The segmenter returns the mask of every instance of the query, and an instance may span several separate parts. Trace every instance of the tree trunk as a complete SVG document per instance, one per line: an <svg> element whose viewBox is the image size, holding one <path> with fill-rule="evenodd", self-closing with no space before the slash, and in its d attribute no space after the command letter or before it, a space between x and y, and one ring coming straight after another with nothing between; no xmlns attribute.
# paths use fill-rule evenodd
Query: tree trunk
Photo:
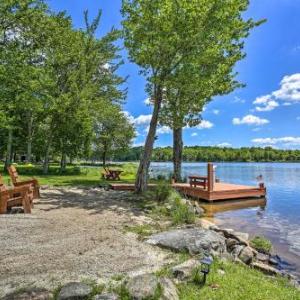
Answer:
<svg viewBox="0 0 300 300"><path fill-rule="evenodd" d="M9 165L11 164L12 158L12 150L13 136L13 132L12 128L9 128L8 131L8 138L6 156L5 164L4 169L6 170Z"/></svg>
<svg viewBox="0 0 300 300"><path fill-rule="evenodd" d="M107 147L106 143L104 143L104 147L102 155L102 160L103 166L105 169L106 165L107 153Z"/></svg>
<svg viewBox="0 0 300 300"><path fill-rule="evenodd" d="M182 140L182 128L176 128L174 129L173 130L173 160L174 178L175 182L179 182L181 181L182 161L183 141Z"/></svg>
<svg viewBox="0 0 300 300"><path fill-rule="evenodd" d="M27 131L28 129L27 136L27 151L26 160L29 164L32 160L32 133L33 119L31 115L29 115L28 118L28 126Z"/></svg>
<svg viewBox="0 0 300 300"><path fill-rule="evenodd" d="M50 152L52 141L52 136L50 136L48 140L48 142L46 147L44 159L43 166L43 174L48 174L49 168L49 160Z"/></svg>
<svg viewBox="0 0 300 300"><path fill-rule="evenodd" d="M155 99L153 112L148 134L146 140L145 145L142 156L140 162L136 177L135 186L135 191L138 193L142 193L147 189L148 171L154 143L155 141L156 130L158 122L158 118L161 106L162 98L162 91L161 87L157 87L155 95Z"/></svg>
<svg viewBox="0 0 300 300"><path fill-rule="evenodd" d="M66 168L66 158L67 160L66 154L67 153L63 152L61 158L60 167L60 171L61 173L65 172Z"/></svg>

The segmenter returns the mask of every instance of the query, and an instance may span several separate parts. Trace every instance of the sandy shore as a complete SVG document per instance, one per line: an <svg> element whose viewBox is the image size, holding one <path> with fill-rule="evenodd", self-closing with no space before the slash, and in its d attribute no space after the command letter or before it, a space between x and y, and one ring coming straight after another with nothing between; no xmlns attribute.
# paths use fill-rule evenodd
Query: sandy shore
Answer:
<svg viewBox="0 0 300 300"><path fill-rule="evenodd" d="M42 196L30 215L19 214L5 215L0 216L0 297L19 288L26 286L52 288L69 281L82 279L86 277L105 280L115 274L126 273L135 273L158 269L162 266L168 254L162 250L150 246L137 240L134 234L124 233L124 225L147 222L147 218L128 201L132 196L125 192L106 191L99 189L74 189L51 189L42 191Z"/></svg>

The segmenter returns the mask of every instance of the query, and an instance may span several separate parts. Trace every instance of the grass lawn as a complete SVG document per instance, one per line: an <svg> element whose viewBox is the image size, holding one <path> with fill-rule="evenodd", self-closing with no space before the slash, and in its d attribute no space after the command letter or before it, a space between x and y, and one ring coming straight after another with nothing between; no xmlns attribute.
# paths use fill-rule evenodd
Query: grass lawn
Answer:
<svg viewBox="0 0 300 300"><path fill-rule="evenodd" d="M20 176L20 180L25 180L34 177L38 180L41 185L58 186L93 186L101 184L110 183L103 179L101 173L103 171L102 167L90 167L68 166L64 174L59 173L59 164L51 164L48 175L43 175L41 166L36 165L28 166L20 164L16 166ZM121 175L121 182L134 182L137 165L134 163L128 163L124 164L109 166L114 169L122 170L123 172ZM10 181L8 174L3 173L3 164L0 164L0 170L6 184Z"/></svg>
<svg viewBox="0 0 300 300"><path fill-rule="evenodd" d="M208 275L206 284L203 288L199 284L193 283L187 283L179 286L181 300L197 300L201 299L218 300L240 300L244 299L251 300L300 300L300 291L297 290L291 287L285 279L266 276L260 272L245 266L234 263L215 262L212 267L211 273ZM217 270L223 270L226 274L222 275Z"/></svg>

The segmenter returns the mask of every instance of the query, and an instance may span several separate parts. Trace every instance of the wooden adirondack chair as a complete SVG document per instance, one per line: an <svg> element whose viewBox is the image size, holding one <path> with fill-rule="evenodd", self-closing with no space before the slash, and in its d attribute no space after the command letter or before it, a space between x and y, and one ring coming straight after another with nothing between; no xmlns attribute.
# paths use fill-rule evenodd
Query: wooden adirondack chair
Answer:
<svg viewBox="0 0 300 300"><path fill-rule="evenodd" d="M9 189L4 185L1 174L0 175L0 214L4 214L5 213L13 207L23 206L24 210L24 213L31 213L31 209L33 206L33 186L31 185L16 187Z"/></svg>
<svg viewBox="0 0 300 300"><path fill-rule="evenodd" d="M11 178L12 182L15 187L20 187L26 185L32 185L34 189L34 194L33 192L34 199L40 198L40 187L38 182L37 179L32 178L34 179L23 181L19 181L18 178L19 176L16 168L12 165L8 167L8 171Z"/></svg>

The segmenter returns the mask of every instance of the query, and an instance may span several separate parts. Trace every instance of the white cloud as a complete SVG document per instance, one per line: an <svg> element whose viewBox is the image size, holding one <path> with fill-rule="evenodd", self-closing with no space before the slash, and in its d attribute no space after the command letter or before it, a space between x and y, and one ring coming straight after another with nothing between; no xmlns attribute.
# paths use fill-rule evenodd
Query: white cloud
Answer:
<svg viewBox="0 0 300 300"><path fill-rule="evenodd" d="M296 73L296 74L284 76L280 83L280 89L277 90L267 95L263 96L257 98L253 103L253 104L259 105L255 107L257 111L269 111L279 106L279 101L283 101L283 105L287 106L296 103L300 103L300 73Z"/></svg>
<svg viewBox="0 0 300 300"><path fill-rule="evenodd" d="M151 99L150 98L146 98L144 101L144 104L148 106L149 106L153 103L151 103Z"/></svg>
<svg viewBox="0 0 300 300"><path fill-rule="evenodd" d="M109 70L110 68L110 64L109 63L105 63L103 66L104 69Z"/></svg>
<svg viewBox="0 0 300 300"><path fill-rule="evenodd" d="M231 147L233 145L227 142L222 142L224 143L220 143L215 146L223 148L227 147Z"/></svg>
<svg viewBox="0 0 300 300"><path fill-rule="evenodd" d="M140 147L145 145L145 143L144 142L138 142L140 143L135 143L134 142L133 147Z"/></svg>
<svg viewBox="0 0 300 300"><path fill-rule="evenodd" d="M199 135L195 132L191 134L191 137L195 137Z"/></svg>
<svg viewBox="0 0 300 300"><path fill-rule="evenodd" d="M247 115L242 118L234 118L232 121L233 124L236 125L240 125L244 124L249 125L253 125L257 126L264 125L269 123L269 120L257 117L258 116L250 115L251 114Z"/></svg>
<svg viewBox="0 0 300 300"><path fill-rule="evenodd" d="M291 146L300 145L300 137L287 137L273 138L267 137L269 138L257 138L252 140L253 143L264 145L271 145L282 144L287 146Z"/></svg>
<svg viewBox="0 0 300 300"><path fill-rule="evenodd" d="M270 95L265 95L267 96L258 97L253 103L258 105L260 105L255 107L256 111L262 112L263 111L270 111L274 109L279 106L278 102L272 99Z"/></svg>
<svg viewBox="0 0 300 300"><path fill-rule="evenodd" d="M202 120L200 124L195 127L198 129L209 129L213 127L215 125L211 122L206 120Z"/></svg>
<svg viewBox="0 0 300 300"><path fill-rule="evenodd" d="M135 119L134 118L128 111L123 111L123 115L124 113L125 117L127 117L127 118L131 124L134 124Z"/></svg>
<svg viewBox="0 0 300 300"><path fill-rule="evenodd" d="M212 114L219 115L220 111L221 110L215 109L212 111L214 113Z"/></svg>
<svg viewBox="0 0 300 300"><path fill-rule="evenodd" d="M151 114L147 115L141 115L136 118L134 118L134 124L137 125L142 125L149 124L151 120L152 116Z"/></svg>
<svg viewBox="0 0 300 300"><path fill-rule="evenodd" d="M159 127L157 130L157 134L168 134L172 133L172 131L170 127L166 126L161 126L163 127Z"/></svg>

